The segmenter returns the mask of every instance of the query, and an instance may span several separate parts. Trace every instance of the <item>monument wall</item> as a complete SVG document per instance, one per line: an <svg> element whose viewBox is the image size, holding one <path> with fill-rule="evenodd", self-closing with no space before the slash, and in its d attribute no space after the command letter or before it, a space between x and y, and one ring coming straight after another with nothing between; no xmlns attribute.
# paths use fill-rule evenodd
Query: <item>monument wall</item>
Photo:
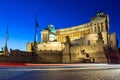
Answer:
<svg viewBox="0 0 120 80"><path fill-rule="evenodd" d="M38 51L37 54L38 58L36 62L39 63L62 63L62 52L60 51Z"/></svg>

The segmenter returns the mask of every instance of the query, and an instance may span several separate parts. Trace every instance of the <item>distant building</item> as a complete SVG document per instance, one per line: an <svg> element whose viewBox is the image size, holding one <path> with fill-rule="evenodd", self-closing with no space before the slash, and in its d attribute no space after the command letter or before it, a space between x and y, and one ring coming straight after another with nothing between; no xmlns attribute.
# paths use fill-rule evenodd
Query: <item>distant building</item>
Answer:
<svg viewBox="0 0 120 80"><path fill-rule="evenodd" d="M109 18L108 14L104 14L103 12L98 12L95 16L91 18L90 22L81 25L75 26L68 28L59 29L55 29L54 25L49 25L48 28L44 29L41 33L41 43L38 43L37 46L37 50L38 54L42 53L43 51L44 53L46 52L51 54L51 51L61 51L62 57L62 63L69 63L84 62L85 60L89 62L89 60L94 62L101 63L105 63L110 62L109 57L109 52L108 54L109 49L114 50L117 55L118 53L118 49L116 35L115 33L109 33L109 29L110 27L109 22ZM31 45L32 47L33 43L28 43L27 46L26 50L29 52L31 52ZM69 44L68 41L65 40L67 40L66 37L68 37L70 42Z"/></svg>

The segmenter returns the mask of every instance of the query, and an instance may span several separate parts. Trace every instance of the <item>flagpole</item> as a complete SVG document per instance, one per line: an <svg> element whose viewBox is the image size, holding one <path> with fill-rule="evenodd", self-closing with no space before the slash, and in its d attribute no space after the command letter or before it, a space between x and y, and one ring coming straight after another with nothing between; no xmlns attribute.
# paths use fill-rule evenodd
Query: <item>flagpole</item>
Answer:
<svg viewBox="0 0 120 80"><path fill-rule="evenodd" d="M6 35L6 39L4 52L7 56L8 53L7 43L8 37L8 26L7 24Z"/></svg>
<svg viewBox="0 0 120 80"><path fill-rule="evenodd" d="M7 24L6 35L6 41L5 46L7 46L7 42L8 34L8 26Z"/></svg>
<svg viewBox="0 0 120 80"><path fill-rule="evenodd" d="M35 28L34 41L34 45L33 58L33 63L35 63L35 57L37 46L36 40L37 32L36 34L38 25L37 20L37 15L35 15Z"/></svg>
<svg viewBox="0 0 120 80"><path fill-rule="evenodd" d="M36 27L37 15L35 15L35 32L34 41L36 44Z"/></svg>

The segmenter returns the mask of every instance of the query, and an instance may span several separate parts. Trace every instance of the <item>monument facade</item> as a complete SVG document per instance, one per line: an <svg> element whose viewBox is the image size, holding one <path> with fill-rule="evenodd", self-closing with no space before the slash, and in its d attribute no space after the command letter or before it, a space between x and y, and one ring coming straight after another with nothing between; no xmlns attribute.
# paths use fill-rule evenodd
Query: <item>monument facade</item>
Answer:
<svg viewBox="0 0 120 80"><path fill-rule="evenodd" d="M85 24L80 25L67 28L59 29L55 29L54 25L50 25L45 29L41 31L41 42L37 44L37 54L39 54L40 55L43 51L44 53L46 52L50 54L54 51L58 51L61 52L62 56L61 63L75 63L88 62L105 63L110 62L109 57L109 49L114 50L116 55L120 56L117 54L119 53L118 50L116 34L114 33L110 33L109 30L110 27L109 22L109 15L102 12L98 12L95 16L91 18L90 22L89 22ZM27 51L30 52L31 52L31 45L32 47L33 43L28 43L27 46Z"/></svg>

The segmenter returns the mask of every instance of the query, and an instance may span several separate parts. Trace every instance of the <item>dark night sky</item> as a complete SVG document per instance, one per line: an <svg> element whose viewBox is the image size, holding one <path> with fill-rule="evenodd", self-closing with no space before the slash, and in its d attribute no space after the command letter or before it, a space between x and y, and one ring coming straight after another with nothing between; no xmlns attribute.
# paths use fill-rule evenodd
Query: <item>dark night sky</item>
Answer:
<svg viewBox="0 0 120 80"><path fill-rule="evenodd" d="M6 27L8 23L8 29L9 37L8 44L8 48L24 50L26 50L26 44L27 42L31 42L34 40L34 36L35 18L35 14L37 14L37 18L39 25L39 29L38 33L39 35L41 30L42 30L48 26L48 24L53 24L57 29L60 28L64 28L78 25L83 24L89 22L91 17L95 16L96 14L99 10L103 10L105 13L109 14L110 18L110 31L111 33L116 32L117 36L120 42L119 28L120 26L119 20L120 16L120 0L0 0L0 48L4 46L5 45ZM40 41L40 35L38 40Z"/></svg>

